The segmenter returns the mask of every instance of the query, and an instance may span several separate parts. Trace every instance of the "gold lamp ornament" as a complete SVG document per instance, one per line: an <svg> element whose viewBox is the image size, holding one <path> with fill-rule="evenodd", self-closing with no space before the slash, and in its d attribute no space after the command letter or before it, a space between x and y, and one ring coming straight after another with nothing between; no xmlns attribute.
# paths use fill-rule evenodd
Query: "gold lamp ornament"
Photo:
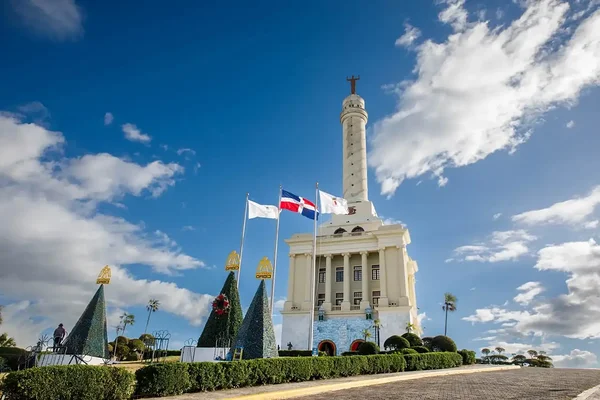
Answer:
<svg viewBox="0 0 600 400"><path fill-rule="evenodd" d="M228 271L238 271L240 267L240 257L238 253L234 250L228 256L226 263L225 270Z"/></svg>
<svg viewBox="0 0 600 400"><path fill-rule="evenodd" d="M268 257L263 257L260 261L257 268L256 275L255 275L257 279L272 279L273 272L273 268L271 263Z"/></svg>
<svg viewBox="0 0 600 400"><path fill-rule="evenodd" d="M98 276L96 283L99 284L108 284L110 283L111 275L111 271L110 267L107 265L103 267Z"/></svg>

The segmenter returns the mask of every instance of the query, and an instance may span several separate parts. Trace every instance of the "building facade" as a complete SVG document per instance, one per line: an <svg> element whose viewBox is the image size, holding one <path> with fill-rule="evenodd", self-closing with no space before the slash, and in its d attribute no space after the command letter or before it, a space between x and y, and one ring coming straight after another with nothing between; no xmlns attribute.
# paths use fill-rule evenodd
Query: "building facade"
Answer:
<svg viewBox="0 0 600 400"><path fill-rule="evenodd" d="M287 299L283 311L282 343L284 347L290 342L294 349L308 349L310 314L315 312L312 347L333 354L356 349L365 336L365 330L369 331L372 341L378 336L382 345L388 336L404 333L407 323L412 323L420 333L415 292L415 274L418 270L417 263L408 256L407 249L410 239L409 231L402 225L384 225L368 196L366 137L366 126L368 119L364 100L354 92L354 82L352 93L343 102L340 119L343 129L343 194L349 205L349 215L333 215L331 221L318 226L315 276L312 276L313 248L313 234L294 234L286 242L289 246L289 271ZM315 304L311 304L311 287L315 288ZM374 328L374 320L379 320L379 329Z"/></svg>

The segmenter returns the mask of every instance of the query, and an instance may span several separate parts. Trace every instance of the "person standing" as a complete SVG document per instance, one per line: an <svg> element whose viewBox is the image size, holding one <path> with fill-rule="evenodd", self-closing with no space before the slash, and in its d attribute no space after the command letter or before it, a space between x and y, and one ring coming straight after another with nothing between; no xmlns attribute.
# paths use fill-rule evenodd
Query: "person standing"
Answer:
<svg viewBox="0 0 600 400"><path fill-rule="evenodd" d="M61 322L55 330L53 335L54 339L54 348L60 346L66 335L66 331L64 328L62 323Z"/></svg>

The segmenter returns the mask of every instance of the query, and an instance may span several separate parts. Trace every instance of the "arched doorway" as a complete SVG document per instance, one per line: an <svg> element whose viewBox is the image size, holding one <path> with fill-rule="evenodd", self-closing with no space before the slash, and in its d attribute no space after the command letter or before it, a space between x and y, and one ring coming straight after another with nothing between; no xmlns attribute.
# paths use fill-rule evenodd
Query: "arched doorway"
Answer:
<svg viewBox="0 0 600 400"><path fill-rule="evenodd" d="M321 351L325 352L328 356L335 356L336 354L336 346L333 341L327 340L325 340L320 342L318 346L318 350Z"/></svg>
<svg viewBox="0 0 600 400"><path fill-rule="evenodd" d="M353 341L350 347L350 351L358 351L359 346L365 341L361 339L358 339Z"/></svg>

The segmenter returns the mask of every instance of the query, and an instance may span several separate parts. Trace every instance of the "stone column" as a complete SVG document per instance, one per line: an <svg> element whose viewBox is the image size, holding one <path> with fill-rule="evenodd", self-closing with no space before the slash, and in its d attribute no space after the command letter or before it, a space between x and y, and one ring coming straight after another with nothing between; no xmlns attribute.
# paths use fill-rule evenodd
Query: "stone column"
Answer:
<svg viewBox="0 0 600 400"><path fill-rule="evenodd" d="M332 260L333 254L325 254L326 261L325 286L325 299L323 304L325 311L331 311L332 303L332 282L333 278L332 271Z"/></svg>
<svg viewBox="0 0 600 400"><path fill-rule="evenodd" d="M284 309L287 311L290 311L294 301L294 296L295 274L295 254L290 253L289 256L290 258L289 265L288 286L287 299L284 305Z"/></svg>
<svg viewBox="0 0 600 400"><path fill-rule="evenodd" d="M312 254L308 253L305 253L306 261L306 272L305 293L305 300L306 302L310 302L311 298L310 292L311 288L311 284L312 260Z"/></svg>
<svg viewBox="0 0 600 400"><path fill-rule="evenodd" d="M350 253L343 253L344 261L344 275L343 290L344 296L342 304L342 311L349 311L350 309Z"/></svg>
<svg viewBox="0 0 600 400"><path fill-rule="evenodd" d="M362 287L362 299L360 305L361 310L365 310L369 305L369 274L367 258L368 258L368 251L361 251L361 255L362 283L361 281Z"/></svg>
<svg viewBox="0 0 600 400"><path fill-rule="evenodd" d="M385 248L380 248L379 251L380 278L380 289L381 295L379 301L379 307L388 307L389 303L387 296L387 284L386 269L385 252Z"/></svg>
<svg viewBox="0 0 600 400"><path fill-rule="evenodd" d="M404 246L395 246L398 252L399 274L399 299L398 304L401 306L407 306L410 304L409 275L407 275L408 260L405 259L404 254Z"/></svg>

